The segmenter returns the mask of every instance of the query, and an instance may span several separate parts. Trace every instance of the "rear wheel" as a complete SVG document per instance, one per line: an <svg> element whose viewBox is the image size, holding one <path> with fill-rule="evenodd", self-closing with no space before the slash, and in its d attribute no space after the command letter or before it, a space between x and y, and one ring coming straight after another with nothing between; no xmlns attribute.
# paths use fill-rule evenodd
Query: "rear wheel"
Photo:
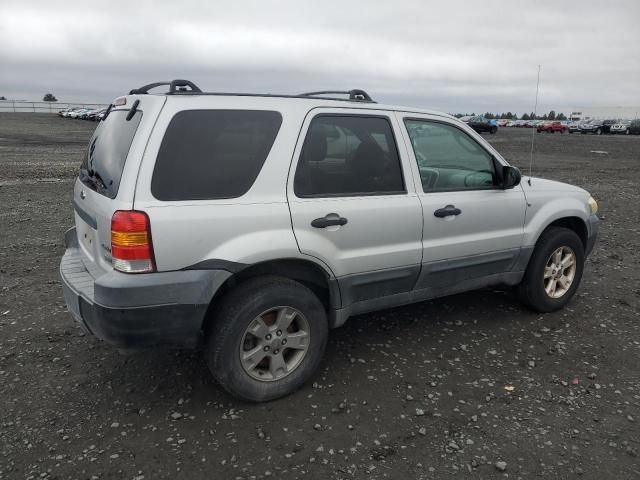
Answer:
<svg viewBox="0 0 640 480"><path fill-rule="evenodd" d="M549 312L557 310L565 306L571 299L577 290L582 276L584 265L584 246L576 233L569 229L558 227L549 227L541 236L537 243L522 281L518 288L518 295L521 301L530 308L538 312Z"/></svg>
<svg viewBox="0 0 640 480"><path fill-rule="evenodd" d="M324 352L328 336L328 324L325 309L315 294L302 284L286 278L273 276L265 276L246 280L225 296L214 312L213 323L206 334L205 357L211 372L220 385L232 394L244 400L257 402L271 400L291 393L301 387L318 369Z"/></svg>

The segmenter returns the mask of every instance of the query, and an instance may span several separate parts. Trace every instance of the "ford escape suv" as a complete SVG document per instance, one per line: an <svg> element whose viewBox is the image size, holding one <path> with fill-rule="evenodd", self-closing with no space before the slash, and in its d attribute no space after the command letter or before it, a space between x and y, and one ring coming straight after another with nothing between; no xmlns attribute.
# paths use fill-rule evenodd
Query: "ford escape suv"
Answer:
<svg viewBox="0 0 640 480"><path fill-rule="evenodd" d="M312 376L320 364L330 328L341 326L350 316L493 285L513 286L524 303L538 313L562 308L575 294L598 230L597 204L584 189L534 177L520 183L520 172L468 126L447 114L376 104L365 91L319 92L291 96L203 93L192 82L178 80L147 85L113 101L91 139L74 187L73 204L76 225L65 233L66 249L60 267L66 304L74 319L96 337L123 349L152 346L203 347L212 374L227 391L250 402L273 399L292 392ZM168 85L168 93L151 93Z"/></svg>

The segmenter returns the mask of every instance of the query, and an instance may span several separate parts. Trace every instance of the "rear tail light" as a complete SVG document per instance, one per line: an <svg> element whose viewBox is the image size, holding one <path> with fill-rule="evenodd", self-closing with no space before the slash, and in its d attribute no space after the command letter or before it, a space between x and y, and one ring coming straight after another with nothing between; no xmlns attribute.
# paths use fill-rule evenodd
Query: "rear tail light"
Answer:
<svg viewBox="0 0 640 480"><path fill-rule="evenodd" d="M113 266L115 270L128 273L146 273L155 271L155 264L149 219L146 213L137 211L116 211L112 217L111 228L111 250Z"/></svg>

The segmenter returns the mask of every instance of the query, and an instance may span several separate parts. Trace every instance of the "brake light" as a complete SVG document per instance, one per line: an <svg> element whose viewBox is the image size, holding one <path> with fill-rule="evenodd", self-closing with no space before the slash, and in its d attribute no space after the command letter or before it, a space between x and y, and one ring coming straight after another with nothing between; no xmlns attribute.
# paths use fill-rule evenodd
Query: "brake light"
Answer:
<svg viewBox="0 0 640 480"><path fill-rule="evenodd" d="M155 262L151 237L150 222L146 213L137 211L116 211L112 217L111 226L111 245L112 263L115 270L127 273L146 273L155 271Z"/></svg>

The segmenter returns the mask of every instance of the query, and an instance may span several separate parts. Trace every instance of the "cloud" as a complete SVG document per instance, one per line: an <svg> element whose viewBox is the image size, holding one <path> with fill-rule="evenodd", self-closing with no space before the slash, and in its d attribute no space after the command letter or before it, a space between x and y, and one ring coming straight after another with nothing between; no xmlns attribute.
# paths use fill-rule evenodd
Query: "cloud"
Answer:
<svg viewBox="0 0 640 480"><path fill-rule="evenodd" d="M0 8L0 95L37 99L52 90L61 100L108 101L131 88L160 79L187 77L209 90L291 93L320 88L364 88L380 100L457 111L531 110L534 102L537 65L542 64L541 108L569 108L574 105L640 105L640 55L636 52L640 41L640 3L633 1L610 2L604 9L601 2L583 1L578 4L551 2L443 2L401 1L382 3L363 1L254 1L229 3L186 0L177 3L139 2L104 2L97 6L78 1L54 2L5 0Z"/></svg>

